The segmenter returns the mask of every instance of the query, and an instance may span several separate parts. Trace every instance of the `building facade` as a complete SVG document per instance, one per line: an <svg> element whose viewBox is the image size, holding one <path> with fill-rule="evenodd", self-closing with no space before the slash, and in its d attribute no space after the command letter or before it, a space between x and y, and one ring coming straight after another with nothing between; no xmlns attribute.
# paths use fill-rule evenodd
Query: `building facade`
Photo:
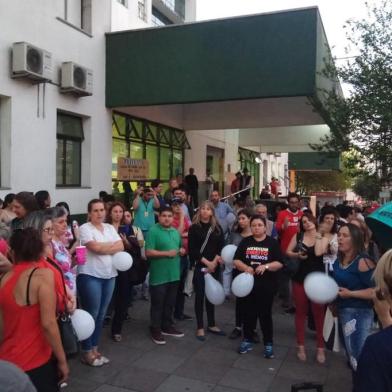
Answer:
<svg viewBox="0 0 392 392"><path fill-rule="evenodd" d="M40 0L32 2L0 0L0 23L2 27L0 44L0 198L10 192L48 190L54 202L67 201L73 213L84 213L88 200L97 196L100 189L110 192L116 181L116 163L119 156L147 159L150 164L149 179L159 178L165 182L179 174L186 175L190 167L194 167L202 188L208 168L217 182L217 188L226 193L234 173L247 167L255 178L255 195L274 175L282 181L282 194L286 193L287 155L264 154L256 147L239 148L239 130L187 131L153 121L146 116L131 116L120 111L106 109L105 101L105 34L110 32L185 23L196 19L196 0L104 0L97 2L90 0ZM63 80L66 74L72 83Z"/></svg>

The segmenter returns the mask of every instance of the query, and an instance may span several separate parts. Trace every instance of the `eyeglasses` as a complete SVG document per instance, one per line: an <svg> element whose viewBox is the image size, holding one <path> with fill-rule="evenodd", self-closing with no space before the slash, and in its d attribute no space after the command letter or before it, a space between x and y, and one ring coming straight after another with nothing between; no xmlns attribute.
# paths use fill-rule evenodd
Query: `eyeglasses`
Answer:
<svg viewBox="0 0 392 392"><path fill-rule="evenodd" d="M46 228L42 230L44 231L42 232L47 232L45 233L49 234L54 232L54 229L52 228Z"/></svg>

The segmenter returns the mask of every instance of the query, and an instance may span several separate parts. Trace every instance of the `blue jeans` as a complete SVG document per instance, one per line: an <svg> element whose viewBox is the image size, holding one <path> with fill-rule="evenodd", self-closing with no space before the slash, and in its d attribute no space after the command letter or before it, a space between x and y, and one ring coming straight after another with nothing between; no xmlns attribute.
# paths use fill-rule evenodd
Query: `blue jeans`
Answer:
<svg viewBox="0 0 392 392"><path fill-rule="evenodd" d="M105 279L98 278L87 274L81 274L77 276L77 285L80 303L82 308L83 309L91 314L95 322L95 329L92 335L87 339L81 342L82 350L86 352L90 351L98 346L99 339L102 331L104 318L108 307L112 297L115 284L115 278Z"/></svg>
<svg viewBox="0 0 392 392"><path fill-rule="evenodd" d="M343 335L347 356L353 370L356 371L358 359L366 339L369 335L371 330L374 314L372 308L340 308L338 311L339 324L340 324Z"/></svg>

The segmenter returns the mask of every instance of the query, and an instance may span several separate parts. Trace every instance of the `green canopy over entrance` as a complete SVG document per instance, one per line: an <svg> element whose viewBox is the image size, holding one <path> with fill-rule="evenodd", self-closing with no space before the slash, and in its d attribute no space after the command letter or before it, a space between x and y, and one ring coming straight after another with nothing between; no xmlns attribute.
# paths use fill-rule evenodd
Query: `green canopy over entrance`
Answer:
<svg viewBox="0 0 392 392"><path fill-rule="evenodd" d="M185 130L247 129L240 137L242 147L268 144L268 135L272 132L264 132L258 143L257 131L265 128L284 127L295 132L303 126L325 126L326 121L321 113L315 110L315 106L322 103L320 89L341 89L336 81L326 79L321 74L325 59L330 58L330 51L317 7L308 8L155 28L110 33L106 35L106 106L121 112ZM306 132L301 131L301 139L306 146Z"/></svg>

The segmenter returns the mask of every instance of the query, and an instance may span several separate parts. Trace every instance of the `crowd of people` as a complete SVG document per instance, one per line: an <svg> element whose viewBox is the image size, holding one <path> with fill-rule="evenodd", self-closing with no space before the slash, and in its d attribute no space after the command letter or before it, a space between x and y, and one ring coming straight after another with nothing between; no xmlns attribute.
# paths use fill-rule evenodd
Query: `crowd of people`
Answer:
<svg viewBox="0 0 392 392"><path fill-rule="evenodd" d="M288 195L287 202L273 203L280 209L273 209L263 201L251 199L249 189L251 179L238 175L238 187L235 197L222 199L218 191L211 188L208 199L199 203L196 177L191 170L186 183L172 178L165 194L160 180L153 180L150 186L140 185L126 204L105 192L87 204L87 222L81 225L72 220L67 202L61 202L53 207L48 191L12 193L6 196L0 214L0 360L10 362L26 373L38 392L55 391L68 379L69 371L58 325L59 315L73 313L78 306L93 316L95 328L91 336L81 342L81 361L88 366L101 367L111 361L98 349L105 320L111 322L110 332L114 343L123 341L122 330L136 287L150 304L149 334L156 344L164 345L168 336L179 338L184 336L177 321L195 320L195 339L204 343L207 333L225 337L226 333L215 318L215 307L206 296L206 272L223 284L225 295L230 299L232 280L243 271L254 276L254 286L249 294L234 301L235 325L227 338L240 340L238 353L245 354L261 341L256 327L259 321L264 347L263 356L268 359L274 358L273 311L281 306L287 313L294 313L294 326L298 360L304 362L309 360L305 342L306 325L316 332L316 360L320 365L326 362L323 328L327 307L339 321L339 331L352 373L355 391L391 391L392 321L390 310L392 290L392 251L381 250L367 227L362 212L348 205L325 206L316 212L300 205L300 197L293 192ZM339 286L338 298L332 303L327 305L312 302L305 292L304 281L309 274L316 271L330 274ZM132 255L134 265L127 271L116 271L111 256L124 251ZM236 246L233 265L225 264L220 253L228 243ZM184 313L185 298L194 291L194 316ZM79 245L88 248L85 263L76 263L75 254ZM381 331L373 334L376 319ZM207 323L203 320L206 309Z"/></svg>

